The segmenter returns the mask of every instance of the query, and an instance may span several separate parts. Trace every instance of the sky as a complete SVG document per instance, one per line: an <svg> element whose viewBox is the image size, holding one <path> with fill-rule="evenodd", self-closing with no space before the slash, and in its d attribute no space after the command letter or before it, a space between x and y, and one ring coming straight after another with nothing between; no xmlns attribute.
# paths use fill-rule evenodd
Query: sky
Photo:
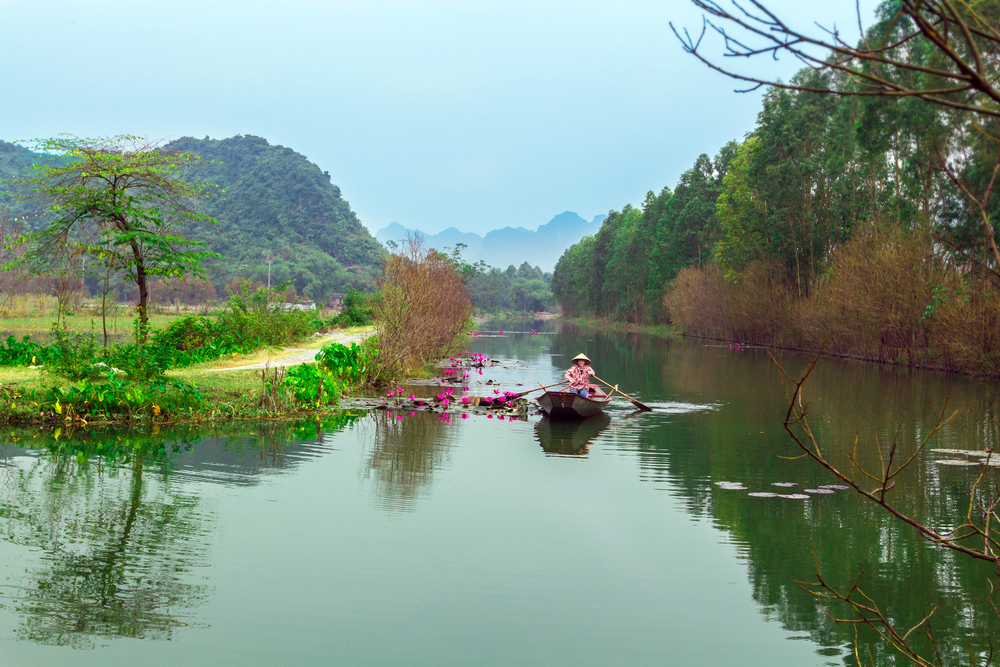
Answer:
<svg viewBox="0 0 1000 667"><path fill-rule="evenodd" d="M132 134L159 141L185 136L223 138L249 133L296 150L326 170L371 233L393 222L432 233L451 227L480 233L503 226L537 227L566 209L588 218L643 201L647 191L673 185L702 152L712 156L729 140L740 140L754 127L762 93L736 94L738 83L710 70L683 51L669 24L700 31L701 15L688 0L656 0L495 2L470 0L311 2L127 1L0 0L4 100L0 106L0 138L11 142L66 133L86 137ZM767 5L792 25L818 32L813 22L857 35L855 1L774 0ZM789 78L800 65L787 57L777 62L735 63L747 71ZM869 24L876 2L861 2L862 21ZM720 40L706 38L706 54L721 55Z"/></svg>

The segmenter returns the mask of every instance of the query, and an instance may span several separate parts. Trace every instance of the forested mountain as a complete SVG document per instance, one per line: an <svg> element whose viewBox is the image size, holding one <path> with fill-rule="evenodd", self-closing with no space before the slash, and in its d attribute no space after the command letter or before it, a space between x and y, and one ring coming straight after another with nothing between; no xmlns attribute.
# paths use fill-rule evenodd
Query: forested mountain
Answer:
<svg viewBox="0 0 1000 667"><path fill-rule="evenodd" d="M11 220L16 217L21 227L32 229L39 224L43 224L34 215L44 210L40 203L21 201L17 196L27 194L27 190L14 183L15 180L32 176L31 166L45 157L18 145L0 140L0 209L7 209Z"/></svg>
<svg viewBox="0 0 1000 667"><path fill-rule="evenodd" d="M181 138L163 148L201 156L199 166L182 175L192 181L213 183L209 198L198 201L195 206L219 221L218 225L189 227L186 233L208 244L208 248L224 257L206 260L202 263L218 294L224 295L226 283L237 277L267 284L270 261L270 281L273 286L290 280L298 293L318 299L355 287L371 285L385 251L366 230L327 173L290 148L269 144L265 139L247 135L220 140ZM46 157L16 145L0 141L0 179L16 179L30 175L29 165ZM29 232L45 224L46 216L33 217L42 208L39 202L20 202L7 195L0 208L8 207ZM7 182L0 190L17 191L16 187Z"/></svg>
<svg viewBox="0 0 1000 667"><path fill-rule="evenodd" d="M267 283L269 258L272 285L292 279L298 292L319 298L354 287L370 284L384 251L361 224L328 175L304 156L286 147L271 145L263 138L246 135L222 140L183 138L170 143L166 148L202 157L202 166L185 177L215 184L223 191L199 203L203 210L220 222L211 229L197 229L193 233L210 244L211 249L224 255L224 259L208 260L205 264L217 286L234 277L242 277Z"/></svg>
<svg viewBox="0 0 1000 667"><path fill-rule="evenodd" d="M471 232L462 232L454 228L432 235L416 230L410 230L396 222L376 232L376 238L383 243L391 241L399 242L409 233L415 233L423 237L428 246L440 250L460 242L466 245L465 256L474 262L482 261L491 266L498 267L518 266L524 263L539 267L544 271L551 271L561 255L566 249L586 236L596 233L605 216L599 215L589 222L574 212L567 211L558 215L534 231L521 227L508 227L488 232L485 237Z"/></svg>

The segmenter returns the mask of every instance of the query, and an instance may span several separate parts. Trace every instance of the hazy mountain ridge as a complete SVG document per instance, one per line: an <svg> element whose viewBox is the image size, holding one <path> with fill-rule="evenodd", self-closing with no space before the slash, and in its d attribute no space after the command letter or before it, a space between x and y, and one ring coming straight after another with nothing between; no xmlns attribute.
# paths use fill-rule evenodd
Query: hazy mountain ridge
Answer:
<svg viewBox="0 0 1000 667"><path fill-rule="evenodd" d="M564 251L585 237L596 233L606 216L599 215L589 222L574 212L566 211L556 216L535 231L520 227L507 227L488 232L484 237L472 232L461 232L453 227L433 235L405 227L395 221L375 234L375 238L384 245L391 241L400 242L409 233L414 233L424 238L427 246L437 249L452 248L459 242L467 244L463 257L468 261L473 262L482 260L489 265L503 269L511 265L518 266L525 262L551 273Z"/></svg>

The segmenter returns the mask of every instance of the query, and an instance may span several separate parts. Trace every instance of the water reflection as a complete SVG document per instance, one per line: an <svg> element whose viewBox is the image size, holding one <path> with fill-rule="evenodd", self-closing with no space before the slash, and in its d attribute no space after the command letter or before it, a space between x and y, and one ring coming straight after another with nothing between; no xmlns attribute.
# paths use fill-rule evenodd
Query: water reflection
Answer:
<svg viewBox="0 0 1000 667"><path fill-rule="evenodd" d="M535 426L535 436L541 447L546 453L552 455L585 457L589 452L590 444L601 432L605 431L611 422L611 418L606 414L602 413L581 421L550 420L547 416L538 421Z"/></svg>
<svg viewBox="0 0 1000 667"><path fill-rule="evenodd" d="M92 647L96 636L170 640L176 629L192 624L187 611L206 600L207 587L189 582L192 568L206 565L208 536L215 519L203 510L196 496L175 491L157 470L167 450L160 445L122 438L116 452L104 441L103 456L90 460L73 445L44 456L22 457L4 468L0 496L0 515L4 517L3 540L44 552L37 566L17 588L12 605L21 617L17 637L45 644Z"/></svg>
<svg viewBox="0 0 1000 667"><path fill-rule="evenodd" d="M797 483L797 491L837 482L812 463L778 458L798 454L781 426L787 407L775 365L764 350L708 346L697 340L670 339L562 325L558 336L547 338L552 352L538 363L541 383L556 375L568 358L582 350L595 361L599 373L657 411L626 426L620 413L611 412L614 423L596 441L637 459L641 480L654 484L682 502L691 517L707 520L730 537L745 561L754 597L763 613L788 629L807 634L831 656L853 641L853 628L832 623L813 598L798 587L795 580L815 580L817 559L826 581L845 591L862 571L861 588L902 626L910 627L937 606L931 625L944 661L967 662L969 651L985 657L1000 625L987 598L994 573L985 564L935 548L887 513L842 490L803 501L748 497L749 492L773 491L775 482ZM1000 385L969 378L823 358L803 392L812 425L829 456L850 467L841 452L852 452L857 438L859 462L875 469L895 444L897 457L907 457L937 421L945 404L959 415L934 437L931 448L1000 449L1000 433L990 418L1000 402ZM961 523L978 469L943 466L925 453L898 481L892 492L903 512L926 524L943 528ZM896 664L892 648L861 627L862 650L867 643L877 664ZM778 360L794 375L803 371L811 356L777 351ZM744 490L719 488L715 481L740 482ZM923 635L915 640L921 650L934 654ZM989 483L995 489L1000 473L991 471ZM502 357L502 350L490 348L490 355Z"/></svg>
<svg viewBox="0 0 1000 667"><path fill-rule="evenodd" d="M39 643L90 649L97 638L172 639L179 628L202 625L195 620L196 608L208 599L209 587L195 582L197 569L209 566L210 537L216 528L216 518L190 484L204 481L239 486L260 482L260 473L279 472L315 454L325 436L353 423L357 416L342 412L317 421L286 423L267 422L211 428L189 426L79 430L15 430L6 434L2 452L4 464L0 471L1 540L41 552L24 578L10 577L6 596L18 617L17 638Z"/></svg>
<svg viewBox="0 0 1000 667"><path fill-rule="evenodd" d="M373 482L373 493L384 508L395 511L412 511L418 498L428 493L435 473L447 463L452 437L450 420L439 414L416 412L373 411L364 418L359 427L364 433L366 442L363 478Z"/></svg>

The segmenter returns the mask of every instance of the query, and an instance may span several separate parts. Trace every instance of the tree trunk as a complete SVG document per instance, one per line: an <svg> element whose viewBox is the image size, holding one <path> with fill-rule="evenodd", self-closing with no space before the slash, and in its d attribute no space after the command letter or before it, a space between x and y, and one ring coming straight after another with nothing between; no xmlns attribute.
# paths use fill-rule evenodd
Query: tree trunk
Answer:
<svg viewBox="0 0 1000 667"><path fill-rule="evenodd" d="M139 322L139 329L137 337L140 347L144 347L148 334L148 305L149 295L146 271L141 253L137 245L133 242L132 247L136 262L136 282L139 292L138 312Z"/></svg>

